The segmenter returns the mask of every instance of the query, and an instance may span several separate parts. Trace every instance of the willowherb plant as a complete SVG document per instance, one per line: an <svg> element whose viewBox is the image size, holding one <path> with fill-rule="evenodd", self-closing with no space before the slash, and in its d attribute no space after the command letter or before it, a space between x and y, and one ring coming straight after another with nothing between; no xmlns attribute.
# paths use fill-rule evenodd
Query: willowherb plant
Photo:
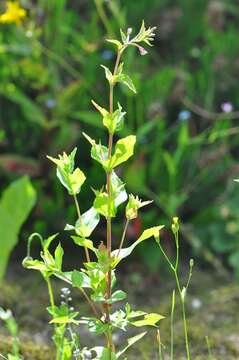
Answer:
<svg viewBox="0 0 239 360"><path fill-rule="evenodd" d="M77 222L73 225L66 224L65 230L74 232L71 238L77 246L82 246L85 250L86 261L83 269L66 272L62 269L62 263L64 251L59 242L53 254L49 249L56 235L44 239L38 234L33 234L29 239L27 257L24 261L24 266L30 269L39 270L47 283L50 300L48 311L52 317L51 321L54 325L54 334L53 339L56 346L56 359L117 359L122 357L127 349L147 333L142 332L130 339L122 350L116 350L112 335L115 329L126 331L129 326L137 327L156 326L163 316L159 314L133 310L128 302L123 308L111 307L116 303L126 299L126 293L121 290L115 290L116 278L116 270L121 261L130 255L138 244L152 237L159 240L161 225L144 230L141 236L130 246L125 249L124 244L129 223L138 216L138 210L142 207L147 205L152 201L142 201L132 194L128 196L123 182L116 173L116 168L127 160L133 155L136 137L132 135L119 139L114 143L114 137L123 126L125 114L119 102L115 109L114 102L114 87L120 82L134 92L136 91L133 81L124 71L122 57L125 50L131 46L137 47L142 55L148 53L142 44L151 45L155 35L155 28L145 29L144 21L137 36L131 37L132 29L128 29L126 33L121 30L121 41L115 40L107 40L116 46L116 59L113 71L104 66L105 75L109 85L109 108L107 109L91 101L102 117L102 121L108 132L108 146L102 145L84 133L84 137L88 140L91 146L91 157L101 165L106 174L106 184L99 190L94 190L95 197L92 207L86 211L81 208L78 196L86 179L84 174L75 164L76 147L69 155L65 153L57 158L47 157L57 165L57 176L75 203L77 215ZM56 306L51 282L53 276L65 281L68 285L79 289L85 298L93 314L86 316L81 316L64 301L60 306ZM105 346L97 346L91 349L81 348L78 336L72 330L72 326L79 326L86 323L90 332L97 335L104 334L106 341ZM121 239L112 241L112 220L117 214L118 207L126 201L125 214L126 219ZM106 224L106 240L97 248L89 238L100 221L100 217L104 217ZM30 258L30 252L31 242L35 237L39 238L42 246L41 260Z"/></svg>

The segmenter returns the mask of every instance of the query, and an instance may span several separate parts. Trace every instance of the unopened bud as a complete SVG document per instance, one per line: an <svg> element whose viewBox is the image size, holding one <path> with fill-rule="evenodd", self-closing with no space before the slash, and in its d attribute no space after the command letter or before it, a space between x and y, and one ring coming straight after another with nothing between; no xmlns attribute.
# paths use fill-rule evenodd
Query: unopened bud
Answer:
<svg viewBox="0 0 239 360"><path fill-rule="evenodd" d="M141 56L143 56L147 54L148 53L146 49L144 47L140 46L138 48Z"/></svg>

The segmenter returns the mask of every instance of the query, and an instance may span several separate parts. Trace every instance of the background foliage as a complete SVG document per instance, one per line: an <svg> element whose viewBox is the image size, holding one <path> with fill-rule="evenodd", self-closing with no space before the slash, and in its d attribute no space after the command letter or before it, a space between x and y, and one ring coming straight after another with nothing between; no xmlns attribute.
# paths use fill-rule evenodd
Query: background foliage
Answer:
<svg viewBox="0 0 239 360"><path fill-rule="evenodd" d="M150 57L145 56L139 60L135 50L129 51L126 62L139 93L136 97L123 88L123 95L119 92L120 101L127 112L127 125L122 134L137 133L137 155L122 174L128 184L129 191L154 200L157 210L150 210L130 228L131 236L138 235L142 226L150 226L156 222L169 223L175 214L181 218L186 250L201 258L201 262L209 261L216 265L231 265L239 275L239 223L237 214L238 190L232 180L239 173L238 160L238 112L239 104L237 75L239 66L238 20L239 16L239 5L231 0L226 1L212 0L191 1L151 0L150 7L147 0L132 1L122 0L69 1L64 0L22 0L20 5L28 11L21 24L0 24L0 150L0 178L2 191L12 181L24 174L29 175L38 194L37 205L25 230L22 234L22 240L32 229L45 234L64 227L61 221L65 214L68 200L63 191L57 184L46 154L56 155L64 150L69 152L76 144L81 151L80 157L91 184L95 187L102 182L100 170L88 158L85 141L81 131L90 132L95 139L104 137L99 116L89 101L97 95L100 104L107 104L103 69L100 77L97 64L104 62L109 68L113 63L111 46L104 41L118 33L118 28L138 27L144 17L146 24L159 26L156 41ZM156 270L161 261L152 243L141 250L141 256L152 270ZM74 208L70 206L67 217L72 224L74 215ZM92 199L88 199L84 187L82 201L88 206ZM0 11L5 12L5 1L0 3ZM169 236L164 233L164 239L170 248Z"/></svg>

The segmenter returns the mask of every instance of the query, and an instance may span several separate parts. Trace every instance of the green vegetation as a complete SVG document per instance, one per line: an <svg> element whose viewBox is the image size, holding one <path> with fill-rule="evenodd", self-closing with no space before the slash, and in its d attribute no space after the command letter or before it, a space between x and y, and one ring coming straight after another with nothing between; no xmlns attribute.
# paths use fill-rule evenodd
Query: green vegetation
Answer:
<svg viewBox="0 0 239 360"><path fill-rule="evenodd" d="M23 266L40 271L47 286L50 304L47 310L51 319L55 352L51 348L40 354L38 359L50 356L58 360L95 358L102 359L125 357L124 352L137 341L136 350L147 345L145 330L137 335L130 329L145 326L157 328L154 337L155 349L141 350L142 359L157 353L160 360L166 356L191 359L219 357L212 334L203 334L203 351L192 345L199 331L190 312L188 289L194 264L193 257L200 266L224 274L233 272L239 278L239 221L237 213L239 194L234 178L238 177L239 106L237 93L238 53L238 7L233 0L174 1L140 0L136 3L123 0L68 1L64 0L17 0L0 2L0 150L0 177L2 193L0 201L0 273L1 287L8 268L10 278L16 271L18 260L7 267L10 257L18 259L26 244L17 241L29 238L27 256ZM118 267L128 266L131 272L133 268L132 281L138 282L142 268L149 278L154 278L160 269L160 279L172 272L175 280L167 310L163 307L137 312L127 303L122 307L116 306L127 298L124 291L114 289ZM28 355L18 338L18 327L12 315L11 299L18 296L8 287L9 296L1 302L0 316L13 338L0 353L13 360L39 355ZM85 327L98 336L100 347L85 345L77 330ZM75 310L71 305L71 291L81 293L89 307ZM58 300L53 277L69 284L61 292L62 304ZM114 340L121 329L128 335L123 337L125 348ZM57 166L57 177L53 177L49 160ZM177 320L181 305L182 325L178 333ZM156 24L158 29L145 27L145 23ZM119 28L123 29L120 40L116 40ZM123 260L132 254L132 264ZM134 29L139 28L142 17L144 22L136 35ZM88 145L95 165L87 154ZM153 40L150 56L145 56ZM140 258L144 261L138 266L135 260ZM105 91L105 77L110 91ZM181 253L183 267L178 267ZM41 246L40 257L35 256ZM93 313L85 318L90 308ZM33 210L38 192L37 206ZM153 237L157 241L144 241ZM188 271L185 279L180 276ZM101 72L97 66L103 63ZM76 166L79 160L81 168Z"/></svg>
<svg viewBox="0 0 239 360"><path fill-rule="evenodd" d="M4 276L9 258L12 251L18 240L18 235L20 231L22 225L26 220L36 201L36 195L35 191L27 177L23 177L13 182L3 193L0 202L0 237L1 241L0 264L0 280L2 280Z"/></svg>

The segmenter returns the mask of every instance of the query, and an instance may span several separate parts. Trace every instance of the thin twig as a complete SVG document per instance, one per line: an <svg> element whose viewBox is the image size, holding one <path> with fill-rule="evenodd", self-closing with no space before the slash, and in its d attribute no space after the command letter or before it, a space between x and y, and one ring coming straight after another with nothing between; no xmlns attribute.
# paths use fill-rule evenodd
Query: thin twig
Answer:
<svg viewBox="0 0 239 360"><path fill-rule="evenodd" d="M73 195L75 204L76 206L77 213L81 226L82 224L82 222L80 209L78 201L76 195ZM89 252L87 248L88 247L84 247L87 261L88 262L92 261L90 259L90 257ZM86 239L83 236L84 240Z"/></svg>

